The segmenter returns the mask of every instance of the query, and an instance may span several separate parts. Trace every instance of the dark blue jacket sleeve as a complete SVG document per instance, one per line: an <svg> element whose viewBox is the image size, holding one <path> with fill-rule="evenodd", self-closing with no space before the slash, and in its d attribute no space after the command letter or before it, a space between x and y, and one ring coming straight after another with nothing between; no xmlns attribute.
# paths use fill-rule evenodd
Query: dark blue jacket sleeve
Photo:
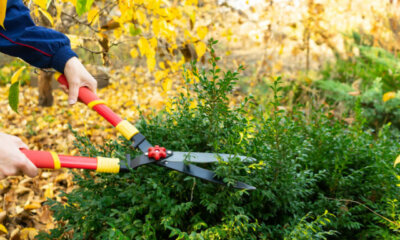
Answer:
<svg viewBox="0 0 400 240"><path fill-rule="evenodd" d="M7 4L6 17L4 22L5 30L0 25L0 52L13 56L21 58L33 66L40 68L53 68L62 73L64 73L64 68L67 61L72 57L77 56L71 49L69 39L63 34L54 30L41 27L35 25L30 16L29 9L23 4L22 0L9 0Z"/></svg>

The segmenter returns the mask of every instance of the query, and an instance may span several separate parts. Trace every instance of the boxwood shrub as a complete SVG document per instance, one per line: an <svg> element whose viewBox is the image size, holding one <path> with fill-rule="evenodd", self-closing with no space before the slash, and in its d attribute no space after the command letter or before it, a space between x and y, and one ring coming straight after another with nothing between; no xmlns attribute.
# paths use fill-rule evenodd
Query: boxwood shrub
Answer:
<svg viewBox="0 0 400 240"><path fill-rule="evenodd" d="M229 100L242 67L234 71L222 72L217 65L219 59L212 48L216 41L210 41L210 68L198 69L195 63L185 69L186 91L173 100L171 107L146 118L141 119L137 126L150 142L178 151L193 151L231 153L252 157L257 161L242 161L234 157L228 162L201 165L214 170L228 186L213 184L189 176L152 165L147 165L123 174L95 174L85 171L81 174L75 174L75 183L78 187L71 192L61 194L67 198L66 203L48 201L59 224L52 231L39 233L39 239L328 239L358 239L395 238L396 231L389 228L379 216L367 209L391 218L387 202L399 196L395 169L392 164L399 150L398 135L387 125L378 132L366 129L360 112L353 126L329 117L328 109L315 108L308 114L299 106L290 111L280 110L280 78L276 79L271 87L275 100L266 107L248 97L238 106L230 107ZM122 158L128 153L135 156L141 153L129 148L129 142L122 140L111 141L101 146L94 146L86 137L76 134L78 146L82 155L93 156L114 156ZM237 179L257 187L254 191L239 190L229 187ZM264 113L258 109L270 109Z"/></svg>

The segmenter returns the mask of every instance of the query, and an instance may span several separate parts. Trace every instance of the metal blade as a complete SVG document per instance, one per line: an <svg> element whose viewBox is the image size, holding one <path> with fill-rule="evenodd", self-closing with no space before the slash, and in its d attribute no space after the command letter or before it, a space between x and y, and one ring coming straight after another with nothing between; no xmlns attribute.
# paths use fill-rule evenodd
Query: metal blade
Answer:
<svg viewBox="0 0 400 240"><path fill-rule="evenodd" d="M210 182L217 183L222 185L226 185L224 182L216 178L215 173L209 170L201 168L191 164L185 164L182 162L170 162L168 158L168 161L156 162L156 164L161 166L181 172L191 176L205 180ZM233 187L240 189L256 190L255 189L257 188L254 187L238 181Z"/></svg>
<svg viewBox="0 0 400 240"><path fill-rule="evenodd" d="M201 168L191 164L186 164L181 161L177 162L173 162L169 161L172 156L168 157L165 161L156 161L152 159L145 155L141 155L132 160L131 160L129 155L127 155L127 162L129 167L122 163L120 167L121 172L126 172L130 168L134 169L147 164L154 163L160 166L181 172L191 176L222 185L227 185L219 179L217 179L215 173L209 170ZM256 188L245 183L238 181L232 186L239 189L255 190Z"/></svg>
<svg viewBox="0 0 400 240"><path fill-rule="evenodd" d="M220 159L224 161L229 161L229 159L235 157L239 157L242 161L246 160L253 161L257 161L253 158L252 158L244 156L236 156L232 154L224 154L210 153L188 152L173 152L173 155L166 160L169 162L181 162L185 161L197 163L209 163L216 162Z"/></svg>

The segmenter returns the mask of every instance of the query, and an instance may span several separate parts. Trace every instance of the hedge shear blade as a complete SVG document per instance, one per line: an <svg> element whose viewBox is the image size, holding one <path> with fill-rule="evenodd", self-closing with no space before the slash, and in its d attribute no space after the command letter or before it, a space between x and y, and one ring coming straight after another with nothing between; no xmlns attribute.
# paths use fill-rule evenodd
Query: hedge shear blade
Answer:
<svg viewBox="0 0 400 240"><path fill-rule="evenodd" d="M167 158L160 160L156 160L149 157L149 154L144 154L139 156L132 160L128 154L126 158L126 163L120 163L121 171L126 171L130 168L134 169L147 164L154 163L159 166L160 166L180 172L184 173L191 176L205 180L211 182L220 184L225 185L225 183L216 177L215 173L211 171L197 166L192 164L187 164L183 161L191 161L184 158L179 157L184 155L184 152L178 152L178 156L174 157L176 152L167 151ZM255 190L255 187L254 187L239 181L238 181L232 186L239 189ZM207 162L215 162L219 160L214 157ZM196 153L196 155L201 157L202 153ZM210 154L204 152L205 156L210 156ZM228 160L226 157L224 160ZM187 154L191 153L186 153Z"/></svg>
<svg viewBox="0 0 400 240"><path fill-rule="evenodd" d="M22 150L25 155L39 168L47 168L56 169L62 167L73 168L92 169L98 172L118 173L120 170L124 171L127 167L136 168L142 165L150 164L154 164L184 173L188 175L192 176L212 182L227 185L222 181L217 179L215 173L211 171L191 164L187 164L184 157L178 157L183 153L178 153L175 157L172 151L168 151L164 148L158 146L154 146L146 140L145 136L140 133L135 126L125 120L123 120L106 105L107 104L86 87L80 87L78 96L79 100L95 111L115 127L117 131L121 133L126 139L132 141L132 147L141 150L144 154L132 160L128 156L128 166L124 165L119 159L99 157L95 158L66 156L62 155L58 155L52 152L47 152ZM201 155L201 153L195 153L198 162L215 162L217 158L213 157L209 154ZM232 186L236 188L252 190L256 188L241 182L237 182ZM60 75L57 80L61 84L68 88L68 83L64 75ZM228 157L224 155L222 158Z"/></svg>

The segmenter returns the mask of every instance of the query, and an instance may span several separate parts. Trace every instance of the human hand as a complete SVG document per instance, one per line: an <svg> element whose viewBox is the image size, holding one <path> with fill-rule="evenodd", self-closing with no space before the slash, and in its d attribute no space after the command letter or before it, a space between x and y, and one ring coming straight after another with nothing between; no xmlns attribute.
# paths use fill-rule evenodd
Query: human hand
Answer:
<svg viewBox="0 0 400 240"><path fill-rule="evenodd" d="M68 101L71 105L76 103L78 99L79 91L79 87L88 87L92 92L96 93L97 87L97 82L94 78L86 69L79 60L78 58L74 57L69 59L66 64L64 70L64 74L68 82L69 89L61 84L62 89L69 94L69 99Z"/></svg>
<svg viewBox="0 0 400 240"><path fill-rule="evenodd" d="M28 146L18 137L2 133L0 133L0 179L10 176L18 175L21 171L31 177L37 176L37 169L35 165L19 150L21 148L28 149Z"/></svg>

